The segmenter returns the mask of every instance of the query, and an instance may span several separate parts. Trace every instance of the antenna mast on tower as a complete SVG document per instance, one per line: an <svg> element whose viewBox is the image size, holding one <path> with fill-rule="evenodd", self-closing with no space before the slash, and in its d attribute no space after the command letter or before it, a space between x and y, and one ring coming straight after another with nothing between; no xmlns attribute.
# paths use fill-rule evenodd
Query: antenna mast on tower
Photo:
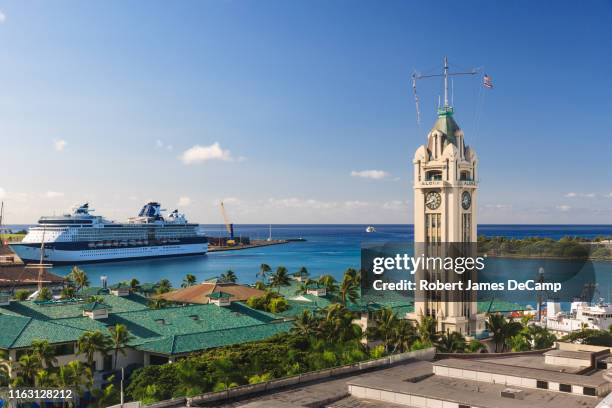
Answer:
<svg viewBox="0 0 612 408"><path fill-rule="evenodd" d="M417 123L420 123L420 116L419 99L417 93L416 86L417 80L438 77L443 77L444 83L444 106L438 110L448 112L452 112L452 107L449 103L449 77L464 75L475 75L479 73L479 71L476 67L469 71L463 72L449 72L449 66L448 59L445 55L443 62L443 69L442 73L430 74L424 75L415 71L412 76L412 82L415 99L417 116Z"/></svg>

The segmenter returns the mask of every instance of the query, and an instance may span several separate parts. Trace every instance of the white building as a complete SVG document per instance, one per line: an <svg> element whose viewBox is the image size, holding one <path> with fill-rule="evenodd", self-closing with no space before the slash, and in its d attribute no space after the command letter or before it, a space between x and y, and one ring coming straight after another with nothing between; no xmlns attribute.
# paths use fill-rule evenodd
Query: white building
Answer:
<svg viewBox="0 0 612 408"><path fill-rule="evenodd" d="M565 335L572 332L581 330L584 327L590 329L607 331L609 326L612 325L612 305L601 302L595 305L591 305L586 302L571 302L570 313L562 312L559 301L547 301L547 315L543 322L548 329L558 335Z"/></svg>

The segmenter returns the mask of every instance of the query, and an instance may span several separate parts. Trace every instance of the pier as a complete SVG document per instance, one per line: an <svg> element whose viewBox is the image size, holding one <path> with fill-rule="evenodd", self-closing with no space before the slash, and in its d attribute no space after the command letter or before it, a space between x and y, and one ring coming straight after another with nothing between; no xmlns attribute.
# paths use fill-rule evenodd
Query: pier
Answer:
<svg viewBox="0 0 612 408"><path fill-rule="evenodd" d="M292 241L279 239L277 240L251 240L248 244L244 244L238 243L234 245L230 246L223 246L209 245L208 252L215 252L236 250L240 250L261 247L276 245L286 244Z"/></svg>

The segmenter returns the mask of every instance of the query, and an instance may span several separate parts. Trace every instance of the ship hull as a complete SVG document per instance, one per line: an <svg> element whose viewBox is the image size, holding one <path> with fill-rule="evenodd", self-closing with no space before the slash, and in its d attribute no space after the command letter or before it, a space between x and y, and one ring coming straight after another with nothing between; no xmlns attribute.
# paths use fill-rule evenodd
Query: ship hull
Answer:
<svg viewBox="0 0 612 408"><path fill-rule="evenodd" d="M125 247L95 248L89 248L85 249L80 246L72 248L62 245L51 245L44 247L44 263L57 264L76 264L123 261L198 255L203 255L207 253L208 247L208 242L202 242L198 243L177 244ZM36 245L19 243L10 245L11 249L19 256L24 263L35 263L40 262L41 256L41 247Z"/></svg>

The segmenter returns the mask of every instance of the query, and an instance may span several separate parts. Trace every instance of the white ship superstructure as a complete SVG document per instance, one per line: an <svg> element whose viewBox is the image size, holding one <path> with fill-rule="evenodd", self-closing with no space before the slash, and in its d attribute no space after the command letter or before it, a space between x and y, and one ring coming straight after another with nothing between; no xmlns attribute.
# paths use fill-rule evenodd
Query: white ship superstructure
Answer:
<svg viewBox="0 0 612 408"><path fill-rule="evenodd" d="M66 264L176 256L206 254L208 247L208 240L198 224L189 223L184 215L175 210L166 217L162 216L160 203L150 202L143 207L137 217L130 218L127 223L119 223L107 220L101 216L91 214L92 210L87 203L75 207L71 213L60 216L45 216L40 218L38 225L29 229L28 233L20 243L10 245L14 252L25 262L40 262L58 264Z"/></svg>
<svg viewBox="0 0 612 408"><path fill-rule="evenodd" d="M559 335L565 335L575 331L579 331L584 327L590 329L607 331L612 323L612 305L601 301L597 304L592 305L586 302L580 301L575 301L571 303L570 309L569 313L561 311L560 303L556 301L549 301L547 304L547 315L543 322L548 329Z"/></svg>

